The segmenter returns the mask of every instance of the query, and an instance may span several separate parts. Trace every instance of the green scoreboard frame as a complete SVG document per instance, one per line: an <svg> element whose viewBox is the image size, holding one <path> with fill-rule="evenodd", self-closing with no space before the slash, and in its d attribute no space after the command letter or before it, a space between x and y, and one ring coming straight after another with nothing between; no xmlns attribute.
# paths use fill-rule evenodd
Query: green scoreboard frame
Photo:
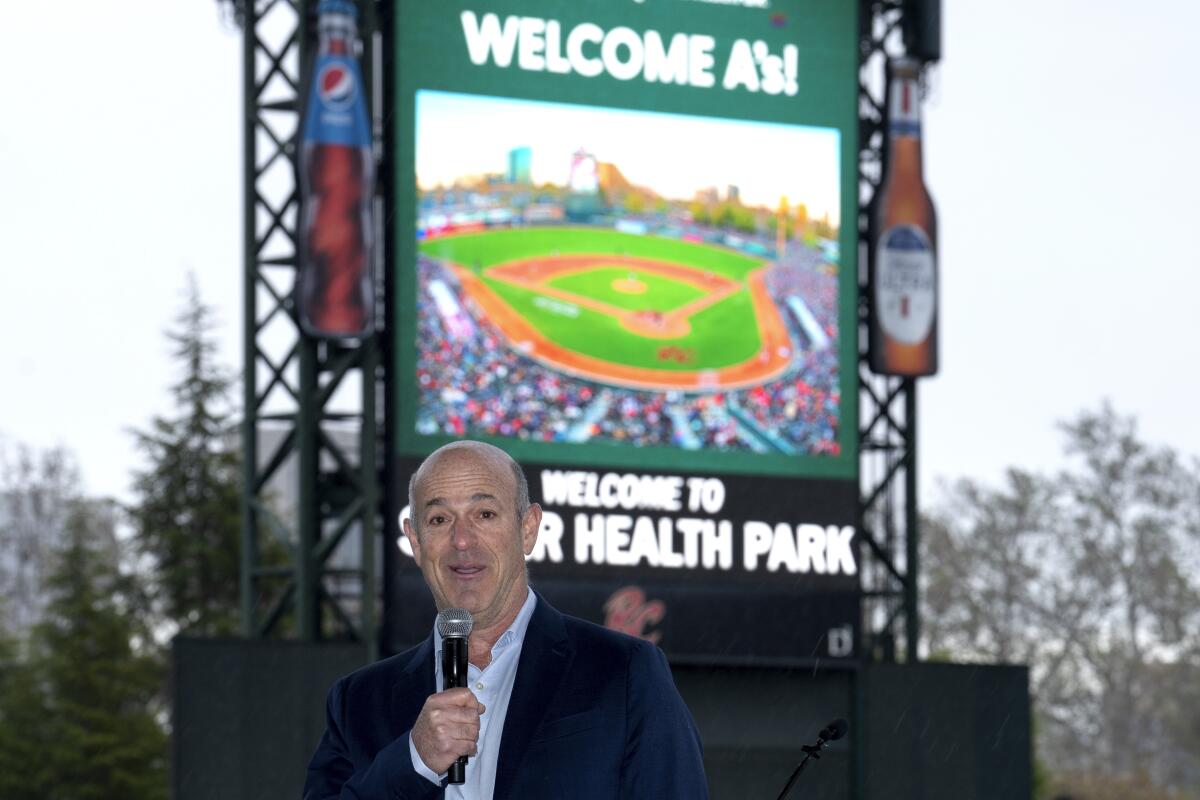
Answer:
<svg viewBox="0 0 1200 800"><path fill-rule="evenodd" d="M846 554L857 550L858 443L857 305L858 7L848 0L631 0L613 3L543 0L399 2L393 10L390 111L391 287L390 523L395 537L406 477L423 456L444 443L465 437L494 442L525 465L534 497L562 520L561 551L544 550L533 581L562 610L596 618L615 590L634 582L648 597L666 598L662 645L672 657L798 661L856 656L859 579ZM389 571L388 607L409 609L385 621L385 646L394 649L425 634L427 610L417 597L418 572L401 556ZM799 621L795 636L768 653L755 644L747 619L780 604ZM791 292L767 268L788 258L801 285ZM644 516L654 526L658 551L635 544ZM848 627L852 632L836 651L809 647ZM737 645L710 634L709 622L745 633ZM545 407L522 415L506 406L514 398ZM516 391L489 401L489 390L505 379ZM579 536L608 530L610 549ZM647 435L651 422L682 436ZM720 483L720 503L702 492ZM735 543L722 551L726 521ZM790 419L820 419L810 430Z"/></svg>

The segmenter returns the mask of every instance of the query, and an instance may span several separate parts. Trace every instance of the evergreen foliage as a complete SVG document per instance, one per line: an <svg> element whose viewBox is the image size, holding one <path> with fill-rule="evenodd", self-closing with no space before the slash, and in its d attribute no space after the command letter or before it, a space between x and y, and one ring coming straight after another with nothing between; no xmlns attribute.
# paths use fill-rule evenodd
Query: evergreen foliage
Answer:
<svg viewBox="0 0 1200 800"><path fill-rule="evenodd" d="M113 540L113 515L99 504L74 501L67 516L64 545L46 582L48 604L42 620L33 630L25 660L14 658L18 648L10 641L1 655L8 661L0 679L0 800L35 797L50 800L156 800L167 797L167 736L160 722L163 666L149 646L149 631L130 610L137 592L131 578L121 574L108 546Z"/></svg>
<svg viewBox="0 0 1200 800"><path fill-rule="evenodd" d="M35 678L35 670L20 655L20 642L0 632L0 800L14 800L27 797L47 797L50 779L45 757L50 750L45 722L48 716L48 711L44 688Z"/></svg>
<svg viewBox="0 0 1200 800"><path fill-rule="evenodd" d="M55 469L32 470L35 459L23 450L21 461L4 460L2 488L6 523L0 531L0 553L12 551L6 563L34 565L2 582L0 625L0 800L159 800L168 796L168 737L162 635L176 630L193 635L227 635L239 630L240 457L228 396L233 380L217 363L211 310L202 303L193 280L183 310L168 336L182 373L172 389L174 414L153 419L147 430L135 433L148 467L135 476L136 500L127 511L133 526L133 541L118 542L113 504L80 499L73 471L57 468L72 462L57 450L42 459ZM123 557L132 544L133 562Z"/></svg>
<svg viewBox="0 0 1200 800"><path fill-rule="evenodd" d="M136 502L130 510L140 551L147 557L152 571L151 596L157 613L188 635L231 635L239 630L240 460L235 427L228 399L233 380L216 362L212 310L201 301L194 279L190 282L186 304L169 336L175 356L183 367L181 379L171 388L176 408L174 415L156 417L148 430L135 433L149 466L135 478Z"/></svg>

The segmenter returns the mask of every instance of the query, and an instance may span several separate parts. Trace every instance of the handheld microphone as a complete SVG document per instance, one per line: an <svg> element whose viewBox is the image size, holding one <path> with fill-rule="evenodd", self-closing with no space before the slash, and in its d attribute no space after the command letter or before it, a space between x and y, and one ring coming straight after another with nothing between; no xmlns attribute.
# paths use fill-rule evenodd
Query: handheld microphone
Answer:
<svg viewBox="0 0 1200 800"><path fill-rule="evenodd" d="M437 617L437 629L442 638L441 662L443 681L442 690L467 687L468 678L468 638L473 626L473 619L468 611L458 608L449 608L440 612ZM464 784L468 757L463 755L450 765L447 772L449 784Z"/></svg>

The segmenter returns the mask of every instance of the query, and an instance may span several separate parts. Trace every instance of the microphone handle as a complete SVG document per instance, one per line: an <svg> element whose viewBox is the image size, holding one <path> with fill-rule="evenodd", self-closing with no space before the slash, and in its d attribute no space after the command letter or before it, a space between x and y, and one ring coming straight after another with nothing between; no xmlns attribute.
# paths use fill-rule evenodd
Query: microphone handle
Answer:
<svg viewBox="0 0 1200 800"><path fill-rule="evenodd" d="M445 637L442 643L442 662L443 690L454 688L463 688L467 686L468 678L468 654L467 639L460 637ZM449 784L459 785L464 783L468 757L464 754L449 766L447 773Z"/></svg>
<svg viewBox="0 0 1200 800"><path fill-rule="evenodd" d="M811 758L820 758L819 752L825 744L825 740L819 734L816 746L805 746L801 748L805 755L791 775L787 783L776 800L784 800L798 781L800 775Z"/></svg>

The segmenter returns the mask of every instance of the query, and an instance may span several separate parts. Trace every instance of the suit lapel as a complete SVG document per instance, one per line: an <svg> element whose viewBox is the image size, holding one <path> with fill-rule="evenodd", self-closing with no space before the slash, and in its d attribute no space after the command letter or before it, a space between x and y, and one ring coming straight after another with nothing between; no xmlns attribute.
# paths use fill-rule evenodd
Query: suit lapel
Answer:
<svg viewBox="0 0 1200 800"><path fill-rule="evenodd" d="M391 722L397 732L402 732L411 728L429 695L435 692L435 676L433 654L433 638L432 634L415 648L412 656L402 668L398 675L392 691L392 709Z"/></svg>
<svg viewBox="0 0 1200 800"><path fill-rule="evenodd" d="M509 796L529 741L540 724L549 704L568 669L573 651L569 644L562 616L539 595L524 641L504 726L492 800L503 800Z"/></svg>

